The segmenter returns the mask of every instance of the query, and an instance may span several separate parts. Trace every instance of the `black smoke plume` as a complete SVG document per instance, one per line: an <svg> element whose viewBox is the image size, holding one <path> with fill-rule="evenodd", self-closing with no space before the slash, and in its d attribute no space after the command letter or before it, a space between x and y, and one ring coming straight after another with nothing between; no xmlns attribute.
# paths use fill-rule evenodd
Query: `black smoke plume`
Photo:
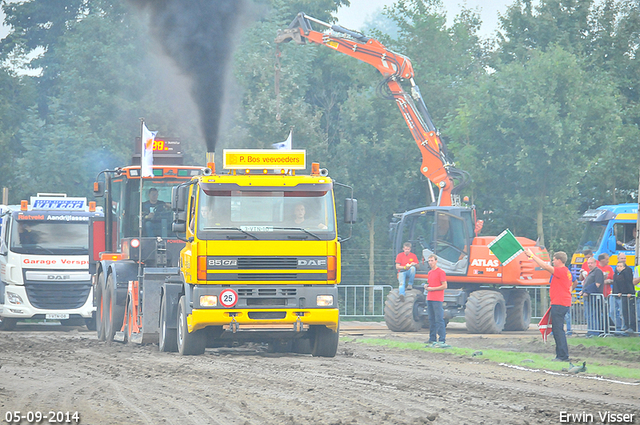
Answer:
<svg viewBox="0 0 640 425"><path fill-rule="evenodd" d="M129 0L133 4L151 11L149 26L154 37L162 46L165 52L192 81L192 96L199 109L201 126L206 140L208 152L214 152L217 140L222 112L223 98L228 67L236 38L235 33L244 8L245 0Z"/></svg>

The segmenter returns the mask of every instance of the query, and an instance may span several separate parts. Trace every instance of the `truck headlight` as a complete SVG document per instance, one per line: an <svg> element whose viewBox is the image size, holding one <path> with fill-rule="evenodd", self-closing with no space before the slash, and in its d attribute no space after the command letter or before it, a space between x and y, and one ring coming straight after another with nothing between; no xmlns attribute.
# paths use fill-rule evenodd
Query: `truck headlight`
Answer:
<svg viewBox="0 0 640 425"><path fill-rule="evenodd" d="M217 296L215 295L204 295L200 296L199 301L200 306L205 307L213 307L217 306Z"/></svg>
<svg viewBox="0 0 640 425"><path fill-rule="evenodd" d="M21 305L25 303L23 301L22 299L19 295L9 291L6 292L6 293L9 303L17 305Z"/></svg>
<svg viewBox="0 0 640 425"><path fill-rule="evenodd" d="M317 306L324 307L332 306L334 302L334 300L333 295L318 295L316 299L316 302Z"/></svg>

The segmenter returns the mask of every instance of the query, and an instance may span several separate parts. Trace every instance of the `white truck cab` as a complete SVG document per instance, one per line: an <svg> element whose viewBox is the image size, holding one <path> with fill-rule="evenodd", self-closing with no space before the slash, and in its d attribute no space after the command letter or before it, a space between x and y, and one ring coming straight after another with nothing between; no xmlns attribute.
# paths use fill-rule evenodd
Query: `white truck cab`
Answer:
<svg viewBox="0 0 640 425"><path fill-rule="evenodd" d="M0 238L0 330L13 330L17 322L29 319L58 319L64 324L76 324L80 321L91 329L95 327L95 309L88 266L88 227L90 217L102 216L102 211L96 211L95 202L87 203L86 198L68 197L64 194L39 194L35 197L31 197L30 202L24 201L17 205L3 207Z"/></svg>

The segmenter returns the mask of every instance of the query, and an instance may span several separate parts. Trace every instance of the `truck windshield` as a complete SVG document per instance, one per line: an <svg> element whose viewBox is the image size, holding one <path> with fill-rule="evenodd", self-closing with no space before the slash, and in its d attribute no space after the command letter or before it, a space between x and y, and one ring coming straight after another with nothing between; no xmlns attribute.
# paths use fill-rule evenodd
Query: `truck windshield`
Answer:
<svg viewBox="0 0 640 425"><path fill-rule="evenodd" d="M88 221L69 222L65 221L51 221L15 220L12 224L10 248L12 252L22 254L45 255L88 255Z"/></svg>
<svg viewBox="0 0 640 425"><path fill-rule="evenodd" d="M231 239L293 240L302 239L329 240L335 238L335 219L332 190L253 190L249 189L231 190L209 190L205 191L201 189L198 202L197 227L198 237L202 239L224 240Z"/></svg>
<svg viewBox="0 0 640 425"><path fill-rule="evenodd" d="M606 228L606 222L601 223L587 222L582 237L576 251L581 252L587 250L597 251L599 247Z"/></svg>

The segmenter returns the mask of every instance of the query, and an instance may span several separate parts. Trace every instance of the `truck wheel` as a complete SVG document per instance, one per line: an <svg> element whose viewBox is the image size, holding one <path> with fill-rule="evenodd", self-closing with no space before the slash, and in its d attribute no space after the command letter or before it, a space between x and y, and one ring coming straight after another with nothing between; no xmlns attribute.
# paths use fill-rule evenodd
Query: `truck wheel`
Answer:
<svg viewBox="0 0 640 425"><path fill-rule="evenodd" d="M498 334L504 329L506 314L506 309L504 297L500 292L491 290L479 290L471 293L466 303L465 310L465 317L467 330L472 333Z"/></svg>
<svg viewBox="0 0 640 425"><path fill-rule="evenodd" d="M97 278L97 283L95 287L96 311L95 324L98 340L103 341L105 340L105 332L106 320L103 295L105 291L104 285L104 273L100 272Z"/></svg>
<svg viewBox="0 0 640 425"><path fill-rule="evenodd" d="M159 338L159 352L174 352L178 351L177 338L177 333L176 329L170 329L166 320L167 314L166 297L163 297L160 308Z"/></svg>
<svg viewBox="0 0 640 425"><path fill-rule="evenodd" d="M513 289L508 291L506 320L504 330L511 331L525 331L529 328L531 317L531 302L529 292L525 289Z"/></svg>
<svg viewBox="0 0 640 425"><path fill-rule="evenodd" d="M311 339L304 337L306 338L300 338L292 340L292 352L300 354L311 354L313 349Z"/></svg>
<svg viewBox="0 0 640 425"><path fill-rule="evenodd" d="M404 297L404 301L401 301L399 291L395 289L389 293L385 302L384 316L387 327L392 331L397 332L416 332L422 329L425 325L428 326L428 319L423 315L419 314L424 301L420 302L423 297L419 297L418 291L407 291Z"/></svg>
<svg viewBox="0 0 640 425"><path fill-rule="evenodd" d="M117 305L117 299L116 286L113 280L113 275L109 275L106 282L105 292L103 296L104 301L103 306L105 310L105 341L113 341L116 332L121 329L124 318L124 306Z"/></svg>
<svg viewBox="0 0 640 425"><path fill-rule="evenodd" d="M267 352L272 353L289 353L293 351L293 340L271 340L268 344Z"/></svg>
<svg viewBox="0 0 640 425"><path fill-rule="evenodd" d="M89 331L96 331L96 318L94 317L90 318L85 318L85 325Z"/></svg>
<svg viewBox="0 0 640 425"><path fill-rule="evenodd" d="M200 330L188 333L186 299L184 295L180 299L178 307L177 328L177 342L178 350L181 355L200 355L204 353L206 345L206 341L205 334Z"/></svg>
<svg viewBox="0 0 640 425"><path fill-rule="evenodd" d="M335 332L325 326L316 326L313 344L311 354L315 357L335 357L337 350L339 339L339 323L338 328Z"/></svg>
<svg viewBox="0 0 640 425"><path fill-rule="evenodd" d="M17 319L13 318L1 318L0 316L0 330L5 331L11 331L15 330L17 322Z"/></svg>

